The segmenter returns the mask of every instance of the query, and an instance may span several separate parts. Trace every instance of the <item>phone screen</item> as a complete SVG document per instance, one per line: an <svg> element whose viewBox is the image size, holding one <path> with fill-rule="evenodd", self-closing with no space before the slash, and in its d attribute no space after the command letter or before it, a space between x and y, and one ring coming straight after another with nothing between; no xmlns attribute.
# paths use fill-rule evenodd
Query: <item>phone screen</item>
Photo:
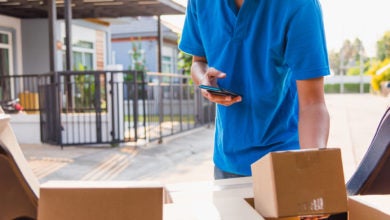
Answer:
<svg viewBox="0 0 390 220"><path fill-rule="evenodd" d="M234 97L241 96L237 94L228 90L218 87L209 86L205 85L199 85L199 88L204 89L205 89L210 93L215 95L226 96L230 96Z"/></svg>

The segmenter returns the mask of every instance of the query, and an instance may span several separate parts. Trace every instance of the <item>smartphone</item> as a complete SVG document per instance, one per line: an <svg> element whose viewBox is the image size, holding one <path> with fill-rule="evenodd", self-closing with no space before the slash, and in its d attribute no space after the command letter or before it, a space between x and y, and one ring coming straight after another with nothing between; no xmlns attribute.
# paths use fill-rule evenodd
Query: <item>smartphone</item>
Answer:
<svg viewBox="0 0 390 220"><path fill-rule="evenodd" d="M230 96L235 97L240 96L240 95L225 89L218 87L209 86L205 85L199 85L199 88L207 90L210 93L215 95L226 96Z"/></svg>

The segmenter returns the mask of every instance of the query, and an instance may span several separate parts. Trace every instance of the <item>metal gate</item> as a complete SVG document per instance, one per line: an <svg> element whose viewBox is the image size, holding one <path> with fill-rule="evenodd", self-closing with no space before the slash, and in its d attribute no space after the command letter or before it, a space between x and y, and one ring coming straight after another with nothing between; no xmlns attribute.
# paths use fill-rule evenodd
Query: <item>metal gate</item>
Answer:
<svg viewBox="0 0 390 220"><path fill-rule="evenodd" d="M64 145L99 144L115 144L120 142L135 141L140 137L137 133L138 114L137 107L137 101L132 107L126 108L127 112L124 112L124 104L126 98L127 102L131 99L138 100L138 90L133 88L144 85L143 72L131 72L84 71L80 72L58 72L58 84L49 84L40 86L39 96L40 96L41 137L43 142ZM131 132L124 132L124 126L130 121L134 121L135 125Z"/></svg>
<svg viewBox="0 0 390 220"><path fill-rule="evenodd" d="M133 71L89 71L75 72L58 72L58 84L52 84L40 85L39 90L41 129L41 136L42 142L63 145L117 144L123 142L136 142L140 140L150 141L155 140L161 141L163 137L178 133L212 121L213 120L205 120L213 111L213 105L203 99L190 82L189 77L175 74L148 73Z"/></svg>

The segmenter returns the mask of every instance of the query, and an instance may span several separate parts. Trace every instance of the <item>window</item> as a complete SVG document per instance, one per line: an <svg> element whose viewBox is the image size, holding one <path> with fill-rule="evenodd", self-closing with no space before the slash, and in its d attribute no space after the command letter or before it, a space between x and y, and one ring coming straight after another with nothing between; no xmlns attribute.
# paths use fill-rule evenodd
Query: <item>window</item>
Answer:
<svg viewBox="0 0 390 220"><path fill-rule="evenodd" d="M73 49L72 53L73 69L82 71L83 70L91 70L95 69L95 61L94 63L95 58L95 54L94 45L92 42L82 41L78 41L72 45ZM64 49L63 56L63 66L64 70L66 68L65 51Z"/></svg>
<svg viewBox="0 0 390 220"><path fill-rule="evenodd" d="M167 73L176 73L176 53L177 55L176 47L174 46L168 45L170 46L163 46L162 51L162 72Z"/></svg>
<svg viewBox="0 0 390 220"><path fill-rule="evenodd" d="M95 68L94 63L94 44L91 42L83 41L79 41L74 44L73 45L73 61L74 69L77 70L92 70Z"/></svg>
<svg viewBox="0 0 390 220"><path fill-rule="evenodd" d="M163 56L162 59L162 72L165 73L173 73L173 70L172 57L167 56Z"/></svg>
<svg viewBox="0 0 390 220"><path fill-rule="evenodd" d="M10 37L10 33L2 32L0 32L0 75L11 75L10 71L11 63L11 59L10 61L11 55L10 57L11 50Z"/></svg>
<svg viewBox="0 0 390 220"><path fill-rule="evenodd" d="M13 69L12 50L12 36L10 32L0 31L0 76L6 76L13 75ZM1 80L0 85L0 100L5 99L10 99L12 96L12 91L10 86L12 85L11 79L7 79Z"/></svg>

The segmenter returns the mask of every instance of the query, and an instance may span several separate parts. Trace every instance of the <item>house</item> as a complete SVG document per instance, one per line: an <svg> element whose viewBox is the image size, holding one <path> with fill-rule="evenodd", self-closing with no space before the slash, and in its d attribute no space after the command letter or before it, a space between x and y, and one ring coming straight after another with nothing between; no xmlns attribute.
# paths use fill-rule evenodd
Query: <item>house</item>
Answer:
<svg viewBox="0 0 390 220"><path fill-rule="evenodd" d="M158 52L159 37L158 32L158 20L154 17L138 17L136 18L121 18L119 22L114 23L110 26L111 34L112 50L113 62L116 64L121 64L124 69L131 69L144 68L148 71L153 72L159 72L158 61L159 57ZM161 62L162 60L161 72L168 73L178 73L177 64L177 56L179 52L177 47L178 41L178 28L166 22L162 21L161 24L163 44L161 54ZM134 53L138 53L141 57L134 56ZM136 65L137 61L141 64Z"/></svg>
<svg viewBox="0 0 390 220"><path fill-rule="evenodd" d="M2 42L0 47L2 59L1 66L2 70L0 74L5 75L38 74L50 72L49 53L49 28L48 19L41 18L23 19L8 16L4 15L0 15L0 31ZM109 62L108 56L110 49L110 37L109 26L92 20L77 19L72 21L73 57L74 69L78 69L78 65L83 65L89 69L104 69ZM55 40L56 48L57 71L65 70L65 37L66 33L64 20L58 20L54 30L57 34L57 39Z"/></svg>
<svg viewBox="0 0 390 220"><path fill-rule="evenodd" d="M103 0L95 1L79 0L75 1L69 0L50 0L46 1L32 0L1 0L0 5L0 101L19 97L25 108L36 114L22 115L13 115L11 123L20 142L38 142L42 141L62 145L68 136L80 136L81 131L73 128L72 135L68 130L67 124L72 124L64 121L69 115L63 108L74 107L74 102L77 97L76 76L91 75L95 82L90 82L89 88L94 88L95 95L104 97L93 100L92 106L97 111L88 117L94 120L89 121L84 117L84 129L92 123L96 128L89 132L91 137L87 140L80 140L80 143L112 143L115 131L112 131L114 125L103 125L101 117L102 104L98 104L104 98L110 95L106 90L96 94L96 89L106 89L107 85L107 78L108 68L112 61L110 20L124 17L157 16L168 14L184 14L184 7L170 0L139 0L131 1L125 0L107 1ZM110 118L115 118L106 110L107 123L113 123ZM104 126L108 127L103 131Z"/></svg>

